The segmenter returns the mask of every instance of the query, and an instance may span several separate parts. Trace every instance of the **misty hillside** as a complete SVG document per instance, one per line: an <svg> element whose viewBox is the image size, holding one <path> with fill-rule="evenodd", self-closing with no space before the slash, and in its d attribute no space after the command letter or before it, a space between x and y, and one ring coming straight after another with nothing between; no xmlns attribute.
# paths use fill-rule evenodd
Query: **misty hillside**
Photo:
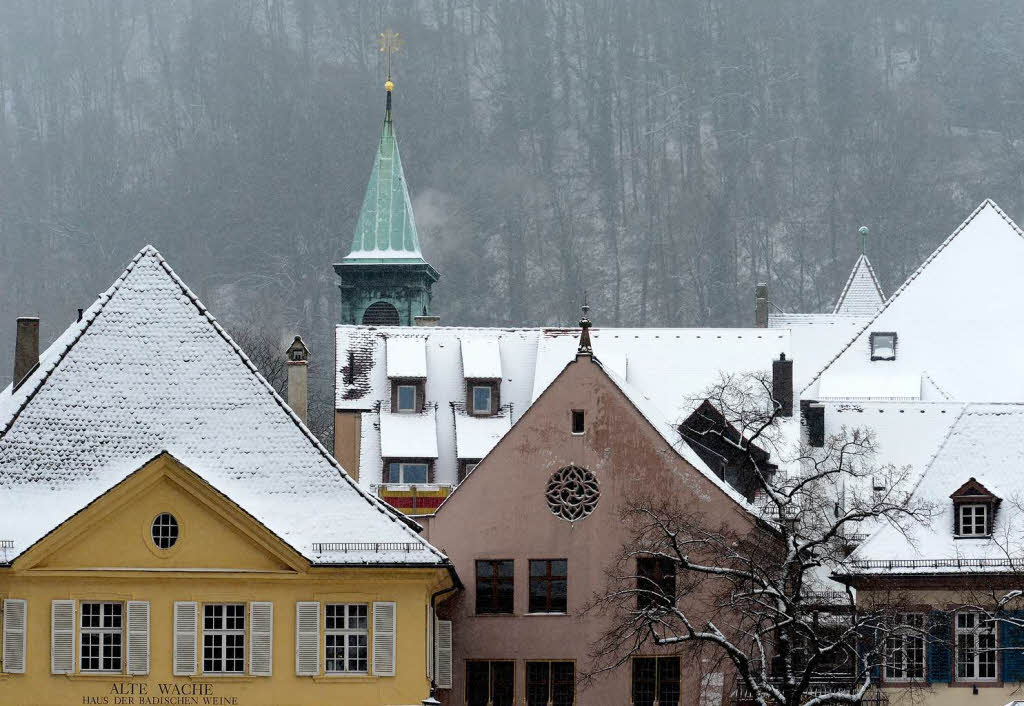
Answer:
<svg viewBox="0 0 1024 706"><path fill-rule="evenodd" d="M144 244L153 243L220 319L230 326L266 329L281 339L300 332L312 348L316 385L328 390L338 296L331 264L347 254L383 117L385 67L375 39L385 27L400 32L406 45L395 61L395 121L425 256L441 273L433 305L443 324L565 324L576 318L582 290L589 290L595 325L751 325L754 282L768 281L776 304L791 311L818 311L832 304L857 254L857 226L871 227L869 255L889 292L985 197L993 197L1012 217L1024 218L1024 6L1019 1L947 0L928 2L678 0L428 0L386 3L354 0L0 0L0 383L10 379L15 315L40 315L46 344L111 282Z"/></svg>

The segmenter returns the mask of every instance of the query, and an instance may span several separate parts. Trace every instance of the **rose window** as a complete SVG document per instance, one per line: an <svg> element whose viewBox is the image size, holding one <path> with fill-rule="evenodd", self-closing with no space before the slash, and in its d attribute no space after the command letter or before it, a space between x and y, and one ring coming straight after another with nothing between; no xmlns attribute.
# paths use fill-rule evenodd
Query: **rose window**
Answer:
<svg viewBox="0 0 1024 706"><path fill-rule="evenodd" d="M571 465L554 472L549 480L546 489L547 504L554 515L571 522L582 519L592 513L598 503L600 492L596 477L588 470Z"/></svg>

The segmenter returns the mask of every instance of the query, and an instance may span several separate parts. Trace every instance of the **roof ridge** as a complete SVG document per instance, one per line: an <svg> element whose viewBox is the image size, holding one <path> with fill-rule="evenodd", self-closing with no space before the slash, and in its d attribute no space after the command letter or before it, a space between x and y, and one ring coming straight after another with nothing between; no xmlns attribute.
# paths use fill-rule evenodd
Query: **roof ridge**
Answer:
<svg viewBox="0 0 1024 706"><path fill-rule="evenodd" d="M1024 239L1024 233L1019 226L1002 211L992 199L986 197L974 210L922 263L892 294L864 326L860 328L846 344L827 362L822 366L800 392L805 392L818 381L820 377L874 322L879 317L890 307L909 286L948 246L986 207L990 207L1013 228L1017 235Z"/></svg>
<svg viewBox="0 0 1024 706"><path fill-rule="evenodd" d="M232 348L244 364L271 394L276 403L288 414L290 418L320 453L339 473L344 480L375 508L412 535L414 539L441 558L447 558L439 551L420 536L412 527L420 527L417 523L408 519L397 510L371 495L357 485L340 464L324 447L260 372L238 345L199 299L158 252L154 248L152 251L162 268L218 333Z"/></svg>

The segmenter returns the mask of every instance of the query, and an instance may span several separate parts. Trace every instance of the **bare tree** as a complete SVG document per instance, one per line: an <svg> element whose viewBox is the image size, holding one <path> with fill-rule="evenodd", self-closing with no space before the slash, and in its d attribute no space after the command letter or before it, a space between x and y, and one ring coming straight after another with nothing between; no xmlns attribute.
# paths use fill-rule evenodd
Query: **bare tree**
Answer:
<svg viewBox="0 0 1024 706"><path fill-rule="evenodd" d="M631 537L609 572L609 588L590 608L612 613L612 626L593 649L598 671L614 668L649 646L697 651L703 661L731 674L737 694L748 704L783 706L863 703L871 693L872 678L885 661L891 638L919 628L898 621L903 596L877 596L869 610L857 604L853 590L829 579L845 565L853 542L866 528L885 522L898 526L926 515L929 509L907 498L908 469L873 466L874 440L869 430L845 430L826 439L822 447L794 444L785 456L786 437L799 429L795 420L784 420L781 405L772 398L770 377L762 374L726 375L708 394L708 400L720 413L715 424L704 423L680 429L708 449L718 449L742 467L754 489L754 525L719 520L669 498L639 498L624 510L622 519L631 529Z"/></svg>

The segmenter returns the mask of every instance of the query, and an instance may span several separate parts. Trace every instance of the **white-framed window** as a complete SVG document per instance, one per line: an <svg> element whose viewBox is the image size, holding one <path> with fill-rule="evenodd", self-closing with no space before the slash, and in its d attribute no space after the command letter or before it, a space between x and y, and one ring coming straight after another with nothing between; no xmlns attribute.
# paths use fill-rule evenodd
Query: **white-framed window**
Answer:
<svg viewBox="0 0 1024 706"><path fill-rule="evenodd" d="M80 670L84 672L111 672L120 673L123 668L123 605L119 602L81 602L80 621Z"/></svg>
<svg viewBox="0 0 1024 706"><path fill-rule="evenodd" d="M956 509L957 513L957 535L969 537L987 536L990 534L989 523L989 507L986 503L979 504L959 504Z"/></svg>
<svg viewBox="0 0 1024 706"><path fill-rule="evenodd" d="M885 680L890 681L911 681L925 679L925 616L921 613L907 613L897 615L893 631L887 636L885 662Z"/></svg>
<svg viewBox="0 0 1024 706"><path fill-rule="evenodd" d="M397 412L416 412L416 404L417 390L416 385L407 385L403 384L397 386L397 391L396 395L397 401Z"/></svg>
<svg viewBox="0 0 1024 706"><path fill-rule="evenodd" d="M388 483L415 484L425 484L428 482L429 470L428 464L421 462L390 462L388 468Z"/></svg>
<svg viewBox="0 0 1024 706"><path fill-rule="evenodd" d="M474 385L472 389L473 414L490 414L492 407L492 387L489 385Z"/></svg>
<svg viewBox="0 0 1024 706"><path fill-rule="evenodd" d="M965 611L957 613L955 624L957 679L971 681L994 681L997 677L997 638L994 623L981 613Z"/></svg>
<svg viewBox="0 0 1024 706"><path fill-rule="evenodd" d="M330 673L349 673L364 674L368 672L368 604L325 604L325 672Z"/></svg>
<svg viewBox="0 0 1024 706"><path fill-rule="evenodd" d="M226 674L245 673L245 623L246 605L242 603L227 603L225 604L204 604L203 609L203 672L209 674Z"/></svg>

